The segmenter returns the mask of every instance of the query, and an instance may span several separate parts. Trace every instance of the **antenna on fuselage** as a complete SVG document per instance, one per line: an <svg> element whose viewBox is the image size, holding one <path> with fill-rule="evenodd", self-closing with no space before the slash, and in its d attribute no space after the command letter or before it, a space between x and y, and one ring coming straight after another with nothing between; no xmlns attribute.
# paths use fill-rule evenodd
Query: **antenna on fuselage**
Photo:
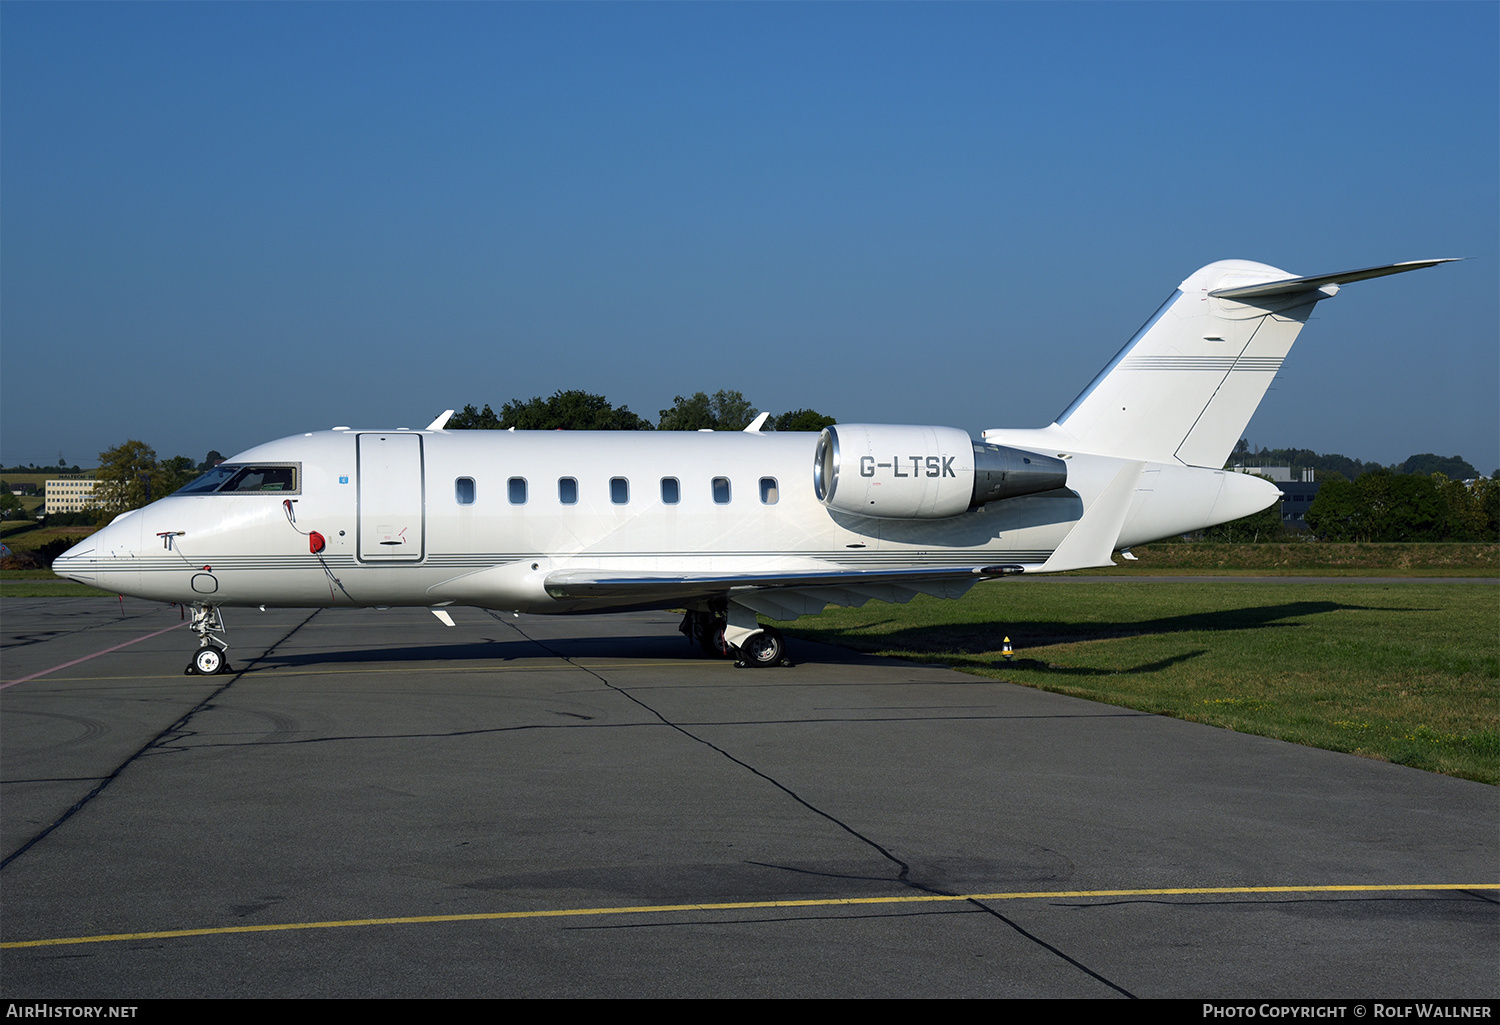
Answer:
<svg viewBox="0 0 1500 1025"><path fill-rule="evenodd" d="M426 430L443 430L448 421L456 411L452 409L446 410L437 417L427 426Z"/></svg>

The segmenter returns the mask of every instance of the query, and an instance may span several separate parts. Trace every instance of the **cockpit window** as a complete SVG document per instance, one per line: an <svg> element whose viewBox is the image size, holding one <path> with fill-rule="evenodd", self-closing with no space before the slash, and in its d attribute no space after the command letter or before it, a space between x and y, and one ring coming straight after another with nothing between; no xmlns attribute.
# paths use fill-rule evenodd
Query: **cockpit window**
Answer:
<svg viewBox="0 0 1500 1025"><path fill-rule="evenodd" d="M176 494L201 494L215 491L241 467L221 464L210 469L177 491Z"/></svg>
<svg viewBox="0 0 1500 1025"><path fill-rule="evenodd" d="M219 491L224 492L294 492L296 488L294 468L287 466L257 467L248 465L234 475Z"/></svg>
<svg viewBox="0 0 1500 1025"><path fill-rule="evenodd" d="M211 469L176 493L180 494L235 493L239 494L272 492L290 494L299 492L298 469L297 465L234 465L222 464Z"/></svg>

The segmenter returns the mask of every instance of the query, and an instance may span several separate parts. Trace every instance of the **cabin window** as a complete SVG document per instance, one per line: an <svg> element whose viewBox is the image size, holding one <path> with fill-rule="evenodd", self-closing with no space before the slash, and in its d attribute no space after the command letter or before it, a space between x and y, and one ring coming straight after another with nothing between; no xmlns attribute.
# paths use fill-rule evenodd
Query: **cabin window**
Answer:
<svg viewBox="0 0 1500 1025"><path fill-rule="evenodd" d="M680 503L680 484L677 478L665 477L661 479L661 499L664 504L673 505Z"/></svg>
<svg viewBox="0 0 1500 1025"><path fill-rule="evenodd" d="M559 479L558 484L559 500L561 504L576 504L578 500L578 486L575 478L567 477Z"/></svg>
<svg viewBox="0 0 1500 1025"><path fill-rule="evenodd" d="M773 505L779 501L779 491L777 480L772 477L762 477L759 482L760 499L763 504Z"/></svg>
<svg viewBox="0 0 1500 1025"><path fill-rule="evenodd" d="M629 500L629 484L627 479L623 477L615 477L610 479L610 499L613 504L622 505L627 504Z"/></svg>
<svg viewBox="0 0 1500 1025"><path fill-rule="evenodd" d="M717 504L728 504L731 499L731 491L730 482L727 477L714 477L712 483L713 501Z"/></svg>
<svg viewBox="0 0 1500 1025"><path fill-rule="evenodd" d="M455 494L456 502L461 505L470 505L475 502L476 488L474 478L463 477L455 479Z"/></svg>
<svg viewBox="0 0 1500 1025"><path fill-rule="evenodd" d="M508 494L509 502L514 505L526 504L527 499L527 482L525 478L519 477L513 477L508 480Z"/></svg>

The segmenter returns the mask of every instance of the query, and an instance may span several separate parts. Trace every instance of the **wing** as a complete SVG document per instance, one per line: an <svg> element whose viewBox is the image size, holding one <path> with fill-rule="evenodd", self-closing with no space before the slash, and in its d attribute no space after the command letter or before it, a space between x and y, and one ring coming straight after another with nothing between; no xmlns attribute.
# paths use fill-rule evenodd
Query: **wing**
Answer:
<svg viewBox="0 0 1500 1025"><path fill-rule="evenodd" d="M607 601L636 605L663 605L722 596L770 617L783 620L820 611L828 604L857 607L872 599L902 603L921 593L947 598L960 597L979 580L1024 572L1023 565L972 565L862 571L745 573L735 574L693 573L603 573L584 570L561 570L548 575L544 587L555 600Z"/></svg>

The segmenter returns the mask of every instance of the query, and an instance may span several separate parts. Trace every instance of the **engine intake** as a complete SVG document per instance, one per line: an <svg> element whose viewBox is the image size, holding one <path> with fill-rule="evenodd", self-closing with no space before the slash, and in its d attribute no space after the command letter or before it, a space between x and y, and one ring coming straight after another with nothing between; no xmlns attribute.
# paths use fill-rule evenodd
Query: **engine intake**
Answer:
<svg viewBox="0 0 1500 1025"><path fill-rule="evenodd" d="M986 503L1066 487L1067 465L1060 459L997 445L973 442L966 432L948 427L842 424L824 429L815 454L814 481L816 495L828 508L851 514L890 519L934 519L955 516Z"/></svg>

